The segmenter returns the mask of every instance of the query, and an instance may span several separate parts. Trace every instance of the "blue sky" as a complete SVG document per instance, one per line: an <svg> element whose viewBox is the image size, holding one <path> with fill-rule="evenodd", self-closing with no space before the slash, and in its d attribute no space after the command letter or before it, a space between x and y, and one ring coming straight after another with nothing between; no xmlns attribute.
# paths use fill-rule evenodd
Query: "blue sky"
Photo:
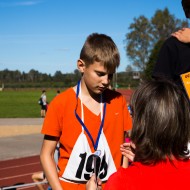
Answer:
<svg viewBox="0 0 190 190"><path fill-rule="evenodd" d="M79 57L80 50L87 36L94 32L103 33L112 37L119 49L121 56L121 63L118 69L119 72L125 70L126 66L130 63L126 55L124 48L125 35L128 31L128 27L132 23L134 18L143 15L148 18L152 17L157 9L161 9L162 10L167 7L172 15L173 13L177 19L185 19L181 4L181 0L0 0L0 70L8 69L11 70L19 70L22 72L27 72L31 69L39 70L37 71L53 75L58 70L64 73L73 72L76 68L76 62Z"/></svg>

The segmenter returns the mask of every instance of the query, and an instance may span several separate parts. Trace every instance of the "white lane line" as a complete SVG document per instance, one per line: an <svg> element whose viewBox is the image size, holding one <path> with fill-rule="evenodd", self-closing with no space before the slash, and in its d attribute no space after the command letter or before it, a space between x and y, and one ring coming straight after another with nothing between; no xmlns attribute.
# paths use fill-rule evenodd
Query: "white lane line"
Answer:
<svg viewBox="0 0 190 190"><path fill-rule="evenodd" d="M3 180L15 178L26 176L31 175L35 172L33 172L31 173L24 174L12 176L1 178L0 177L0 181Z"/></svg>
<svg viewBox="0 0 190 190"><path fill-rule="evenodd" d="M3 168L0 168L0 172L1 170L12 169L21 167L25 166L23 167L33 165L40 164L40 162L36 162L27 164L12 166Z"/></svg>

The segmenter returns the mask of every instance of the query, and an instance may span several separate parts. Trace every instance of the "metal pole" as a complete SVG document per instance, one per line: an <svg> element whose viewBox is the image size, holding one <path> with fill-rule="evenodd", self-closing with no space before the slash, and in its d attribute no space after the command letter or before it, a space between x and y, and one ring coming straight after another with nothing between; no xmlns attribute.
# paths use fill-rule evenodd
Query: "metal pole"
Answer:
<svg viewBox="0 0 190 190"><path fill-rule="evenodd" d="M0 190L5 190L15 188L22 187L26 187L40 184L45 184L49 183L46 181L42 181L44 182L29 183L25 184L17 185L6 187L4 187L0 188Z"/></svg>

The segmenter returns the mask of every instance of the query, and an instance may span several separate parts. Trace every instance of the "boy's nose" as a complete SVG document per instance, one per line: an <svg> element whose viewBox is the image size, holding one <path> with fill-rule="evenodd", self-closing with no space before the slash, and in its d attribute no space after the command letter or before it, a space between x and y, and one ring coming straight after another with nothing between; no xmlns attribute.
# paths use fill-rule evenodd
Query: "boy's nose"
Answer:
<svg viewBox="0 0 190 190"><path fill-rule="evenodd" d="M103 76L103 78L102 82L104 85L108 85L109 83L109 79L108 75L104 75L106 76Z"/></svg>

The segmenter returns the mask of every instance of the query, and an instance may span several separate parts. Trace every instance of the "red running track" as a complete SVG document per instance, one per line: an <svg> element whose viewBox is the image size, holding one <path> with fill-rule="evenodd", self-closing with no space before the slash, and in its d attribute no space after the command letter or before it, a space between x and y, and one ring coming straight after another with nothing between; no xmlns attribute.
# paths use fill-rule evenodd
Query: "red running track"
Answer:
<svg viewBox="0 0 190 190"><path fill-rule="evenodd" d="M133 92L133 90L131 89L125 90L127 89L117 89L117 91L121 93L126 99L127 102L131 101L130 100L130 98Z"/></svg>
<svg viewBox="0 0 190 190"><path fill-rule="evenodd" d="M33 173L43 170L42 169L40 162L39 156L30 156L32 157L21 158L12 160L0 161L0 188L5 187L7 187L20 184L24 184L33 183L32 179L31 177ZM38 189L34 184L34 186L22 187L16 189L38 190L36 189ZM44 186L47 187L47 185Z"/></svg>

